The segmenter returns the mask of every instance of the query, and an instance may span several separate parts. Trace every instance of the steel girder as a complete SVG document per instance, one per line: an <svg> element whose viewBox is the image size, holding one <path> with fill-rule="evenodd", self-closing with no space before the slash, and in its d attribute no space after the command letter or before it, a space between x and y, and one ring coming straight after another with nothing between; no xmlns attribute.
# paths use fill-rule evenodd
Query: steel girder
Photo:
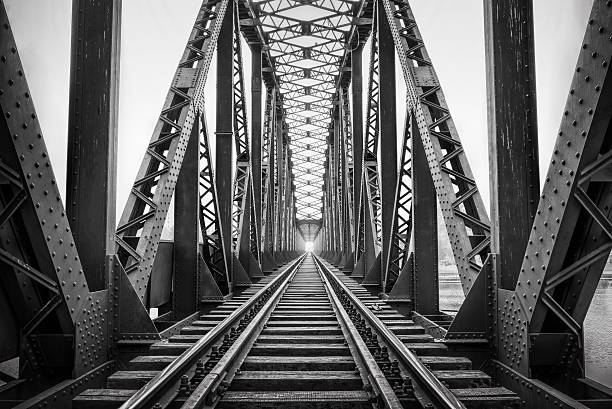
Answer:
<svg viewBox="0 0 612 409"><path fill-rule="evenodd" d="M584 376L583 322L612 246L612 231L610 219L612 181L608 170L612 161L610 121L612 117L612 79L609 72L612 44L609 39L612 28L612 8L609 1L596 0L593 5L551 160L514 291L498 290L498 340L499 356L507 365L529 376L541 376L563 385L575 378Z"/></svg>
<svg viewBox="0 0 612 409"><path fill-rule="evenodd" d="M491 252L497 254L500 264L499 287L510 290L515 287L526 244L537 206L540 186L539 171L534 36L533 11L532 0L509 1L487 0L484 4L488 107L489 160L491 184L491 220L496 221L491 226Z"/></svg>
<svg viewBox="0 0 612 409"><path fill-rule="evenodd" d="M108 287L108 269L106 264L108 257L115 254L117 153L118 133L119 68L121 33L121 0L93 3L82 0L73 1L72 45L70 94L66 182L66 209L88 281L93 290L102 290Z"/></svg>
<svg viewBox="0 0 612 409"><path fill-rule="evenodd" d="M356 258L358 264L356 268L358 275L365 275L364 284L373 285L380 285L380 253L382 249L382 217L378 157L378 151L380 132L379 109L380 111L379 60L378 27L379 13L375 10L372 21L372 36L369 69L368 90L363 158L362 167L363 171L362 188L362 209L360 213L360 228L358 232L358 254Z"/></svg>
<svg viewBox="0 0 612 409"><path fill-rule="evenodd" d="M178 321L189 316L199 310L201 298L199 270L200 261L198 233L199 203L199 164L200 124L197 120L192 127L192 133L189 140L175 189L174 198L174 238L172 264L170 271L172 275L172 301L171 306L164 306L164 309L171 309L169 316L173 321ZM151 296L151 304L153 304L153 296Z"/></svg>
<svg viewBox="0 0 612 409"><path fill-rule="evenodd" d="M212 275L222 294L228 294L230 290L229 285L230 281L228 265L224 249L223 234L218 216L219 204L212 163L208 128L204 114L199 114L200 123L199 154L200 163L199 182L199 223L203 241L202 254L205 267Z"/></svg>
<svg viewBox="0 0 612 409"><path fill-rule="evenodd" d="M262 192L263 188L262 183L263 170L262 165L262 60L262 46L254 43L251 47L251 69L252 73L251 86L251 141L252 145L251 150L251 177L253 190L251 228L251 250L256 249L256 254L253 255L261 266L261 253L263 248L261 238L262 230L260 230L262 223L262 205L263 201Z"/></svg>
<svg viewBox="0 0 612 409"><path fill-rule="evenodd" d="M246 99L244 85L240 27L237 6L235 10L233 24L233 121L236 156L236 172L234 180L233 197L232 224L233 250L237 259L241 265L234 265L234 272L241 267L248 276L241 279L246 283L250 283L249 277L261 277L262 273L259 264L259 250L253 203L254 199L253 179L251 173L251 159L246 107Z"/></svg>
<svg viewBox="0 0 612 409"><path fill-rule="evenodd" d="M344 205L344 216L342 223L344 230L344 247L343 252L345 256L344 265L345 270L352 270L354 262L355 229L354 204L354 168L353 145L351 117L349 101L349 92L348 86L341 89L339 109L341 109L342 135L340 140L341 148L340 156L341 162L341 178L344 188L342 192L342 196Z"/></svg>
<svg viewBox="0 0 612 409"><path fill-rule="evenodd" d="M204 88L211 60L217 44L217 39L229 1L225 0L214 3L204 2L200 9L165 102L118 226L116 235L117 243L117 254L142 302L147 305L146 293L161 234L193 124L203 110L205 97ZM226 268L229 260L225 260Z"/></svg>
<svg viewBox="0 0 612 409"><path fill-rule="evenodd" d="M420 136L424 146L442 212L464 292L468 293L478 274L489 251L490 235L489 220L444 96L431 61L427 53L413 14L408 3L402 0L380 0L384 6L407 87L408 103L416 118Z"/></svg>
<svg viewBox="0 0 612 409"><path fill-rule="evenodd" d="M266 90L266 104L264 122L262 164L263 207L262 216L262 245L263 251L269 255L274 251L273 246L273 232L274 198L273 194L274 188L274 143L276 131L276 123L277 94L276 89L269 87Z"/></svg>
<svg viewBox="0 0 612 409"><path fill-rule="evenodd" d="M0 278L0 282L3 304L9 307L2 310L2 337L14 336L19 345L2 338L1 360L20 356L20 377L37 376L40 380L38 386L72 376L76 377L104 363L111 354L109 347L125 333L135 328L152 330L152 338L157 334L144 309L132 309L133 317L139 318L139 323L132 325L121 318L119 311L126 307L129 297L123 294L130 291L121 282L122 269L111 260L105 261L109 272L104 276L109 277L108 290L90 291L55 177L6 11L3 2L0 6L0 29L3 33L0 48L3 68L0 72L0 79L5 86L0 93L0 106L2 113L0 125L0 261L6 272ZM139 337L150 337L146 330L139 333Z"/></svg>
<svg viewBox="0 0 612 409"><path fill-rule="evenodd" d="M406 114L405 125L403 135L402 148L396 193L392 231L392 236L389 249L388 263L385 269L385 274L383 284L386 292L391 293L398 298L408 298L412 297L412 291L399 291L402 284L412 290L412 283L408 282L399 284L396 289L392 291L402 272L412 279L411 271L405 270L413 267L408 262L412 250L410 246L413 226L412 213L413 187L412 172L412 117L409 110Z"/></svg>

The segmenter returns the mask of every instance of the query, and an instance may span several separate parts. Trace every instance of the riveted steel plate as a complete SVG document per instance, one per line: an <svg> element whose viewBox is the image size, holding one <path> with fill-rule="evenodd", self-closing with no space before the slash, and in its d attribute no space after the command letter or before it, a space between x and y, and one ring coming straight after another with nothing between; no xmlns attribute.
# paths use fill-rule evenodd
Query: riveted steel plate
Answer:
<svg viewBox="0 0 612 409"><path fill-rule="evenodd" d="M179 88L194 88L197 84L198 77L201 71L201 68L179 68L175 77L172 83L173 86Z"/></svg>
<svg viewBox="0 0 612 409"><path fill-rule="evenodd" d="M411 67L410 69L415 82L415 86L420 87L433 87L439 85L437 78L433 69L431 66L418 66L416 67Z"/></svg>

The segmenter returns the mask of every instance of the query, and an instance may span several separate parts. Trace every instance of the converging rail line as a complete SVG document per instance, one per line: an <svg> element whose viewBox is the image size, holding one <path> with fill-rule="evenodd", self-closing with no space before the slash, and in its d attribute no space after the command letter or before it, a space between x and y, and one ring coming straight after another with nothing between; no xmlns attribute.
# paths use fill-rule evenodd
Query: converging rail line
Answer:
<svg viewBox="0 0 612 409"><path fill-rule="evenodd" d="M61 106L41 100L29 86L13 24L40 12L30 1L0 1L0 409L319 408L482 408L595 409L612 407L611 377L592 373L592 345L605 345L597 354L602 368L610 365L605 336L609 321L587 319L612 248L612 30L612 0L593 0L585 28L547 174L540 174L536 88L533 0L483 0L487 107L487 131L461 135L451 108L446 95L409 0L202 0L148 140L143 140L143 157L131 185L117 171L122 0L72 0L72 43L64 193L55 160L57 141L38 117L57 116ZM490 204L483 200L477 183L484 166L471 167L467 148L488 134ZM451 262L463 300L454 315L439 307L450 300L441 290L439 267L446 260ZM145 75L135 90L138 103L143 100L139 87L154 87L157 79ZM435 23L427 33L448 40L447 28ZM122 190L129 194L118 219L116 201ZM155 14L143 6L137 12L142 21ZM167 63L162 43L154 62ZM470 48L465 36L455 36L456 45ZM175 12L184 2L166 1ZM33 18L26 30L40 29ZM575 24L558 25L572 32ZM599 333L589 337L588 325Z"/></svg>
<svg viewBox="0 0 612 409"><path fill-rule="evenodd" d="M231 408L466 408L515 408L519 402L517 395L505 388L492 386L490 377L481 371L472 369L468 358L446 355L446 346L437 342L420 327L321 258L308 253L272 273L231 301L226 301L166 340L152 344L147 354L133 357L126 368L108 377L106 388L86 390L74 399L74 408Z"/></svg>

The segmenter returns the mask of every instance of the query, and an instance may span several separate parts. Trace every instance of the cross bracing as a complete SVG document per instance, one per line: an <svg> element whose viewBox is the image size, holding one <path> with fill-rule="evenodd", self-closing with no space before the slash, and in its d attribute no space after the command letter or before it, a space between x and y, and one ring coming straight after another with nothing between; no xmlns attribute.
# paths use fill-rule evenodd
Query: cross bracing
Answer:
<svg viewBox="0 0 612 409"><path fill-rule="evenodd" d="M332 0L309 2L301 6L299 2L278 0L255 2L258 9L259 21L263 30L266 34L267 44L274 59L280 90L282 94L291 143L290 148L293 153L293 169L296 187L296 207L298 212L309 218L317 219L321 218L321 203L317 206L314 201L321 196L324 159L324 148L327 143L329 125L332 120L330 110L332 106L339 74L341 58L345 53L346 44L345 39L352 23L352 3Z"/></svg>
<svg viewBox="0 0 612 409"><path fill-rule="evenodd" d="M319 407L552 408L592 408L612 406L611 389L590 378L585 366L585 318L612 249L611 194L612 82L608 76L612 51L612 1L594 0L542 192L539 188L532 1L484 1L491 189L490 216L482 200L459 132L408 0L324 0L204 1L199 9L119 222L114 220L118 63L121 1L95 2L75 0L66 210L4 6L0 7L0 110L0 383L0 406L37 407L294 407L307 402ZM464 299L456 315L440 309L438 229L446 230ZM175 212L172 240L160 240L168 212ZM251 55L252 88L246 93L244 67L246 53ZM204 83L216 76L217 95L205 95ZM395 99L399 80L406 83L405 105ZM205 106L216 105L216 119L207 124ZM395 129L397 115L405 117L401 129ZM17 374L3 372L10 360ZM208 70L216 54L217 72ZM396 56L402 76L395 75Z"/></svg>

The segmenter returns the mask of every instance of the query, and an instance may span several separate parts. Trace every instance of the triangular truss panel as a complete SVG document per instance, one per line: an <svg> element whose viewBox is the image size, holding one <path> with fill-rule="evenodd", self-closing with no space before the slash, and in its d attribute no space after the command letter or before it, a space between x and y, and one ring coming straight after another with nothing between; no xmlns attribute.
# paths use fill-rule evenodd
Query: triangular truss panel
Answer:
<svg viewBox="0 0 612 409"><path fill-rule="evenodd" d="M141 300L147 305L147 289L163 227L180 170L185 150L193 127L204 107L204 86L225 12L229 2L226 0L214 3L204 3L200 10L179 64L166 99L118 226L116 235L118 256Z"/></svg>
<svg viewBox="0 0 612 409"><path fill-rule="evenodd" d="M464 293L468 293L482 267L489 249L490 239L490 227L487 212L475 182L471 169L431 60L427 52L409 3L402 0L379 0L383 3L407 87L407 102L414 115L425 150L458 270Z"/></svg>
<svg viewBox="0 0 612 409"><path fill-rule="evenodd" d="M321 219L322 183L324 173L325 153L331 120L331 109L340 72L341 57L345 54L344 39L351 27L352 17L352 7L350 3L337 1L315 1L309 2L273 0L257 4L259 18L274 60L285 112L285 122L288 130L295 187L295 208L299 219L316 220Z"/></svg>

